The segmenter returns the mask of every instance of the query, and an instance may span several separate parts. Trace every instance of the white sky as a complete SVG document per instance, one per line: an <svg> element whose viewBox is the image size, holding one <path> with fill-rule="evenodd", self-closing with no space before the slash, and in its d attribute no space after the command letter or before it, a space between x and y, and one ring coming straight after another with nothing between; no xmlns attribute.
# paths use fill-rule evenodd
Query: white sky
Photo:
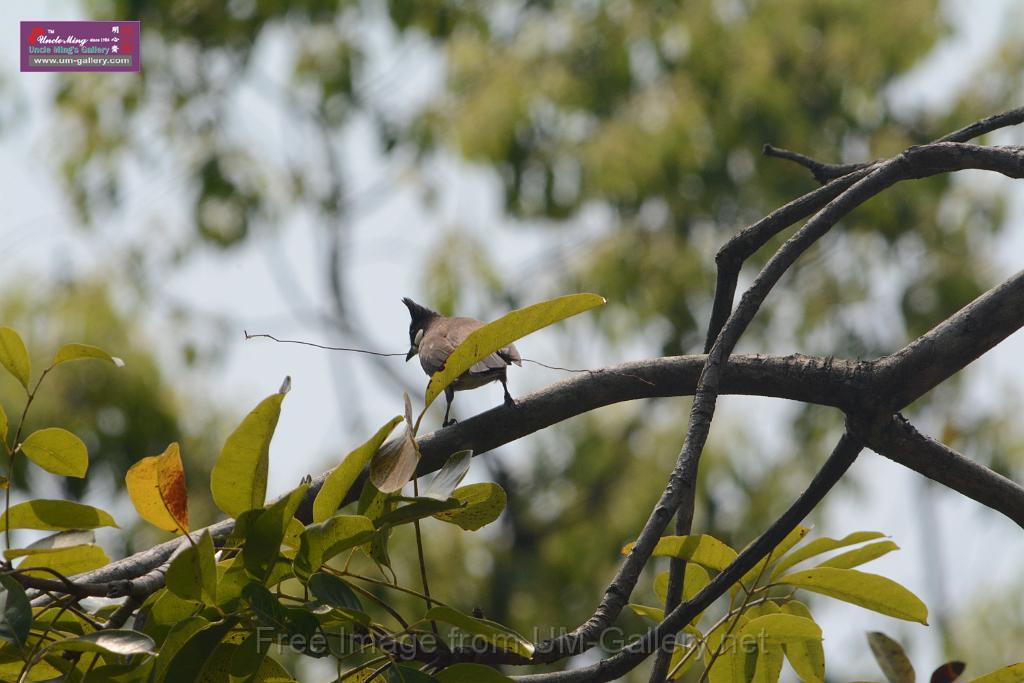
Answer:
<svg viewBox="0 0 1024 683"><path fill-rule="evenodd" d="M331 344L326 331L294 319L286 297L325 302L314 233L318 227L300 218L273 237L260 239L228 255L201 255L164 282L164 298L237 320L224 365L208 375L187 377L187 388L243 415L291 374L293 381L272 448L271 495L291 488L302 474L319 472L339 449L362 439L350 435L353 417L378 425L401 410L390 386L373 391L375 378L362 357L333 355L301 347L242 340L242 328ZM550 249L551 234L527 228L504 230L497 181L487 173L452 161L437 165L445 189L440 210L424 216L411 184L376 155L367 130L356 130L346 142L350 185L356 192L390 177L391 193L378 208L357 218L352 232L353 268L348 279L361 319L370 321L378 350L404 351L408 316L399 298L417 295L420 274L413 264L442 230L460 224L488 237L493 261L504 272L515 272ZM14 86L18 100L0 104L0 186L4 188L6 220L0 226L0 252L19 265L0 276L0 283L23 272L53 275L67 268L80 275L104 268L112 254L152 227L136 221L158 207L165 221L160 230L186 230L188 217L179 213L185 180L162 169L142 170L127 194L125 208L94 235L77 229L45 150L60 140L47 139L49 74L19 74L17 52L10 45L0 64L6 97ZM921 546L918 477L875 454L865 454L852 470L863 492L829 499L827 519L815 532L838 537L858 528L884 530L903 548L867 568L904 583L935 608L935 600L924 579L925 554ZM1024 551L1024 537L1015 525L956 496L938 495L934 515L936 524L957 541L942 548L946 595L954 606L969 603L973 590L1017 578ZM904 107L941 106L1000 30L1008 0L964 0L948 3L957 34L900 88L896 101ZM867 654L863 631L882 630L912 644L918 671L925 675L942 660L928 630L848 606L832 603L819 611L832 661L841 661L843 676L880 679ZM420 99L439 83L441 64L427 50L415 44L400 57L408 62L400 83L390 77L376 96L397 106ZM261 102L259 93L246 91L240 98L248 124L270 148L295 146L294 131ZM1024 382L1019 366L1024 344L1019 334L968 370L970 377L1000 376L1020 390ZM521 345L526 355L576 367L613 364L627 357L593 357L597 350L559 349L550 337L540 334ZM13 32L19 19L80 19L75 2L0 3L0 23ZM1012 225L998 259L1006 274L1017 269L1024 246L1019 189L1011 207ZM158 305L146 321L148 333L171 368L178 363L162 340L193 332L178 330ZM464 416L499 404L501 393L497 386L458 397L458 411ZM523 394L560 378L534 366L511 375L513 394ZM724 399L721 417L776 410L761 399ZM604 230L604 216L589 213L563 242ZM418 364L392 359L411 384L425 384ZM278 283L283 269L290 271L295 287L283 295ZM435 407L430 414L437 424L442 414ZM646 355L640 346L631 357Z"/></svg>

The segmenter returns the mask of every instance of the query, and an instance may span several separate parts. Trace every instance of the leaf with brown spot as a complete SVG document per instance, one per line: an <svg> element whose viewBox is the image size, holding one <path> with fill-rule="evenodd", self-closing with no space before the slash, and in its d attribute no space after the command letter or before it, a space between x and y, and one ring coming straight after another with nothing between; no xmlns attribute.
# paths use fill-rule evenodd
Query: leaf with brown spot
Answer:
<svg viewBox="0 0 1024 683"><path fill-rule="evenodd" d="M174 442L160 455L146 457L133 465L128 471L125 478L126 484L131 500L142 518L157 527L169 531L188 531L189 527L187 491L183 466L178 443Z"/></svg>

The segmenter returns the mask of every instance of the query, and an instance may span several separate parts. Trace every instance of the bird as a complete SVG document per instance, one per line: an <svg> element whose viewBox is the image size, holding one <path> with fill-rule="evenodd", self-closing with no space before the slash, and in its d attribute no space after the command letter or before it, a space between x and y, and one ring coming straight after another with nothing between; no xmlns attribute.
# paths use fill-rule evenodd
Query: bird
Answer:
<svg viewBox="0 0 1024 683"><path fill-rule="evenodd" d="M411 319L409 330L410 347L406 356L407 361L419 354L421 367L427 375L431 376L443 368L452 351L474 331L485 324L481 321L467 317L446 317L406 297L402 299L409 311ZM450 411L455 391L474 389L495 381L500 381L504 391L504 404L511 407L516 405L508 389L506 371L510 364L522 365L522 359L514 344L509 344L476 363L445 389L447 403L443 427L448 427L456 422L455 418L449 419Z"/></svg>

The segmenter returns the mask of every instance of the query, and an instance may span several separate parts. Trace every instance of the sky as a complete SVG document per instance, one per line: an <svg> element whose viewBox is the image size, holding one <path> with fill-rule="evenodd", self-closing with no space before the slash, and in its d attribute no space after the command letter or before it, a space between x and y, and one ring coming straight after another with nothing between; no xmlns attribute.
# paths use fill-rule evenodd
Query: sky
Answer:
<svg viewBox="0 0 1024 683"><path fill-rule="evenodd" d="M242 338L244 330L331 344L330 331L294 311L308 311L324 301L315 235L320 226L301 216L276 234L266 235L228 256L201 254L163 281L159 304L151 310L144 326L168 369L181 366L172 345L160 341L203 331L177 329L167 310L178 303L232 321L223 365L198 377L180 368L188 388L223 406L236 406L239 418L290 375L293 381L272 448L270 496L288 490L306 473L317 474L368 431L402 410L391 386L383 386L364 358ZM441 209L425 216L403 164L382 161L367 130L356 127L345 142L350 159L349 184L357 196L385 187L385 197L357 210L350 244L354 300L377 350L399 353L407 348L407 315L401 297L417 297L422 275L414 264L440 232L458 224L477 232L504 273L532 268L553 249L548 232L504 229L498 181L486 172L449 159L435 168L446 190L439 198ZM180 199L188 190L185 178L158 164L138 172L117 215L94 234L79 229L45 151L61 141L52 138L46 100L54 81L50 74L20 74L13 49L0 60L0 80L15 87L17 99L0 104L0 187L5 188L7 218L0 227L0 249L18 264L14 273L0 274L0 281L25 273L88 273L103 269L113 255L139 239L152 239L153 226L136 220L158 207L167 234L188 227ZM905 584L933 605L944 597L954 606L972 598L971 589L1016 579L1024 554L1024 539L1015 525L967 500L928 489L916 475L870 452L857 461L850 475L861 486L829 500L822 532L836 537L859 528L888 532L903 549L875 563L870 569ZM892 95L895 104L906 108L942 106L1000 30L1009 0L963 0L945 3L956 27L954 35ZM863 631L882 630L913 643L918 670L929 671L940 662L937 646L925 627L908 625L863 610L831 603L818 614L827 637L826 652L844 662L844 673L878 679L871 662L846 653L866 653ZM392 59L382 36L374 96L389 107L413 106L440 85L443 65L427 46L414 44ZM614 352L587 345L566 350L542 332L518 345L525 356L564 366L608 365L648 355L642 345ZM238 104L248 112L244 124L259 132L270 155L304 142L266 100L265 88L244 88ZM1024 356L1020 333L968 369L968 390L983 399L984 377L999 376L1019 389L1024 381L1018 359ZM0 23L11 27L30 18L80 19L77 2L0 3ZM1021 191L1014 189L1005 246L995 258L1003 272L992 272L992 284L1021 266L1013 257L1024 252ZM598 211L586 214L560 238L565 251L609 228L609 218ZM510 372L510 389L518 396L563 378L557 373L531 366ZM763 400L730 397L722 401L721 420L753 412L770 416L788 408ZM501 388L497 385L458 396L458 414L470 415L501 403ZM934 523L958 542L935 549L922 544L922 523ZM411 386L426 386L419 364L394 357L395 366ZM927 578L923 567L938 562L944 569L939 586ZM275 78L272 43L262 57L267 76ZM438 402L428 417L428 427L440 425L443 408ZM1011 184L985 175L985 182Z"/></svg>

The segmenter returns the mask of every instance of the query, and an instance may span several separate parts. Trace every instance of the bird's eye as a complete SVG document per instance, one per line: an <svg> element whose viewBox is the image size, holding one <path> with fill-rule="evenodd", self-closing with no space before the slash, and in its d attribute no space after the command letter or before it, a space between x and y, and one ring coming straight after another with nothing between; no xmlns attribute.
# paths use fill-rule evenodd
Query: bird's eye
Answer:
<svg viewBox="0 0 1024 683"><path fill-rule="evenodd" d="M413 340L413 345L417 347L420 343L424 334L424 329L418 329Z"/></svg>

